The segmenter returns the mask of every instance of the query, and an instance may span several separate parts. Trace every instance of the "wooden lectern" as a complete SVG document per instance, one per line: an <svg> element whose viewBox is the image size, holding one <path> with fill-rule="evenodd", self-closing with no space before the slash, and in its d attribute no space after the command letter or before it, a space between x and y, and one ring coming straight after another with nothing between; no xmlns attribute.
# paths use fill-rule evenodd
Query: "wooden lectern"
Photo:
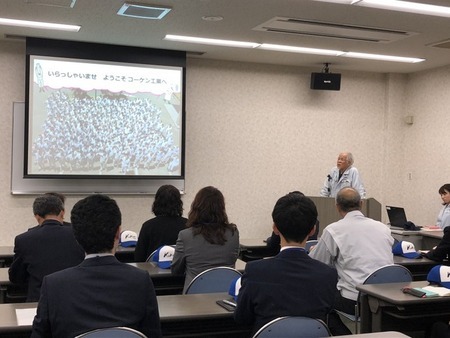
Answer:
<svg viewBox="0 0 450 338"><path fill-rule="evenodd" d="M315 204L317 208L318 212L318 217L320 224L319 237L320 237L324 228L328 225L341 219L341 218L336 209L335 198L331 197L313 196L308 196ZM381 205L378 201L373 198L363 199L362 209L361 210L364 215L375 220L381 221Z"/></svg>

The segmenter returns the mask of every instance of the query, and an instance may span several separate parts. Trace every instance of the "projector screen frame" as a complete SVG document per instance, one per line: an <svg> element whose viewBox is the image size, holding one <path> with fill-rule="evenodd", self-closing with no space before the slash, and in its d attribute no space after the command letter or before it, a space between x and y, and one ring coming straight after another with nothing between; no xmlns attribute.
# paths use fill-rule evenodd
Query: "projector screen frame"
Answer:
<svg viewBox="0 0 450 338"><path fill-rule="evenodd" d="M186 65L186 52L182 51L165 50L135 47L101 44L34 38L27 38L26 55L27 68L26 73L26 99L25 103L14 103L14 116L13 155L11 191L14 194L32 194L50 191L56 191L70 194L97 193L95 192L124 194L154 194L160 185L167 184L174 184L182 193L184 189L185 163L185 131ZM24 153L25 147L28 143L27 135L28 127L29 73L29 67L30 55L37 55L75 59L107 61L115 61L123 63L148 64L157 66L182 67L182 81L181 134L181 143L180 174L167 176L157 175L138 176L132 175L95 175L91 176L75 175L46 175L42 177L38 175L26 175L28 155ZM18 149L17 135L22 134L21 149ZM20 134L17 130L19 124L23 129ZM21 162L17 160L19 153L22 157ZM22 113L24 117L17 117Z"/></svg>

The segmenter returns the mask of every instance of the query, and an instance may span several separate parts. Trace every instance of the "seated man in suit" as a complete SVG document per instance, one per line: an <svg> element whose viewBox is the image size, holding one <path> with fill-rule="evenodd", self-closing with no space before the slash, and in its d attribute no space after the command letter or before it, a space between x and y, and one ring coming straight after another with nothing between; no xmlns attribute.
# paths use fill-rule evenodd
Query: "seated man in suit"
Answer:
<svg viewBox="0 0 450 338"><path fill-rule="evenodd" d="M36 198L33 204L33 213L39 225L15 237L13 261L9 269L9 278L12 283L17 284L28 284L27 301L31 302L39 300L40 290L43 277L51 273L70 267L77 265L83 261L85 255L83 250L76 241L73 233L72 226L63 226L64 208L62 201L58 197L47 194Z"/></svg>
<svg viewBox="0 0 450 338"><path fill-rule="evenodd" d="M147 272L126 264L119 262L114 255L117 248L121 231L121 211L114 200L104 195L92 195L76 203L72 211L71 220L76 238L87 254L85 259L80 265L50 275L44 278L41 291L41 296L33 323L32 337L72 337L96 329L117 326L126 326L139 331L150 337L161 337L161 333L158 306L153 284Z"/></svg>
<svg viewBox="0 0 450 338"><path fill-rule="evenodd" d="M269 254L269 255L273 256L279 253L279 252L281 248L281 242L279 234L278 236L273 230L272 233L270 237L268 237L266 241ZM317 220L315 226L315 233L308 237L308 240L317 240L319 232L319 220ZM293 191L289 193L291 194L295 193L299 194L304 195L302 192L298 191Z"/></svg>
<svg viewBox="0 0 450 338"><path fill-rule="evenodd" d="M60 199L62 203L64 210L65 208L65 202L66 198L63 194L55 192L48 192L43 195L49 195L54 196ZM63 225L70 225L72 224L63 220ZM38 227L39 227L39 223L38 225L32 227L27 230L30 230L34 229ZM64 215L62 218L63 219Z"/></svg>
<svg viewBox="0 0 450 338"><path fill-rule="evenodd" d="M335 296L337 280L337 274L336 270L324 264L309 257L304 248L307 238L315 232L315 225L317 218L317 210L312 200L299 193L290 193L279 199L272 212L273 223L273 231L281 238L281 250L279 254L272 258L248 262L241 280L241 286L238 296L236 309L234 314L236 322L243 324L254 324L254 332L270 321L281 316L303 316L321 319L326 322L328 316L332 310Z"/></svg>

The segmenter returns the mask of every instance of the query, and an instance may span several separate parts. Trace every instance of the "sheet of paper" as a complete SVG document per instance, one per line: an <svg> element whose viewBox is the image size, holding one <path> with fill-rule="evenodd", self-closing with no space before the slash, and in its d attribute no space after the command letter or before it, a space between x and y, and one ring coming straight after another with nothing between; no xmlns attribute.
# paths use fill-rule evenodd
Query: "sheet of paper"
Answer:
<svg viewBox="0 0 450 338"><path fill-rule="evenodd" d="M16 314L18 326L28 325L32 325L33 320L35 315L36 315L36 308L26 308L22 309L16 309Z"/></svg>
<svg viewBox="0 0 450 338"><path fill-rule="evenodd" d="M420 230L423 231L442 231L442 229L438 226L425 226Z"/></svg>
<svg viewBox="0 0 450 338"><path fill-rule="evenodd" d="M440 295L438 296L450 296L450 289L444 288L446 287L434 286L426 286L422 289L434 292L438 294Z"/></svg>

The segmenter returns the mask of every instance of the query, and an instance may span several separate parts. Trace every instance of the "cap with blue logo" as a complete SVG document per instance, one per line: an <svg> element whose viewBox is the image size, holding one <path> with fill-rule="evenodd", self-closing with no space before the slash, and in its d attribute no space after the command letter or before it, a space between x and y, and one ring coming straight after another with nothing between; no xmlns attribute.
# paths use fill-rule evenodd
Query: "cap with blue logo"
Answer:
<svg viewBox="0 0 450 338"><path fill-rule="evenodd" d="M160 268L167 269L171 267L171 265L175 251L175 249L173 246L165 245L163 246L162 246L156 250L152 257L152 261L157 263L157 264Z"/></svg>
<svg viewBox="0 0 450 338"><path fill-rule="evenodd" d="M432 283L435 283L446 288L450 289L450 266L438 265L432 268L429 272L427 276L427 280Z"/></svg>
<svg viewBox="0 0 450 338"><path fill-rule="evenodd" d="M234 279L231 284L228 292L234 299L236 302L241 286L241 277L237 277L239 278Z"/></svg>
<svg viewBox="0 0 450 338"><path fill-rule="evenodd" d="M135 232L128 230L124 230L126 231L122 231L119 240L119 245L123 247L129 247L136 246L138 237L136 233L137 232Z"/></svg>
<svg viewBox="0 0 450 338"><path fill-rule="evenodd" d="M421 257L420 253L417 252L413 243L406 241L400 241L393 247L392 252L395 255L402 256L408 258L413 258L413 259Z"/></svg>

